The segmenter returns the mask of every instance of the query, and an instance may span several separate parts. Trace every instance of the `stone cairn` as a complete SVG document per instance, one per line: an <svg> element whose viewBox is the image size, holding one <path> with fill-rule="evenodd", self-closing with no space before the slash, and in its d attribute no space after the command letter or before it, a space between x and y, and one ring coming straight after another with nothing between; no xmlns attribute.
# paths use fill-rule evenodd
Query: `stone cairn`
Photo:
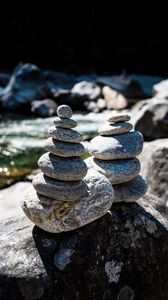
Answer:
<svg viewBox="0 0 168 300"><path fill-rule="evenodd" d="M130 116L126 114L119 114L109 118L107 122L98 130L99 135L91 140L89 151L93 157L88 158L86 161L88 168L96 170L107 177L112 184L114 189L114 202L118 202L123 201L130 202L135 201L142 197L146 193L147 189L147 184L144 178L139 174L140 170L140 163L136 156L140 154L143 148L143 137L141 133L137 131L132 131L133 127L131 123L126 122L130 120Z"/></svg>
<svg viewBox="0 0 168 300"><path fill-rule="evenodd" d="M66 105L60 105L57 110L57 117L54 122L55 126L49 127L49 134L52 136L46 140L44 148L48 151L39 158L38 164L42 172L36 175L33 181L34 188L30 189L25 196L21 205L25 213L32 222L46 231L55 232L69 231L75 229L91 222L105 214L110 208L112 204L114 192L112 186L106 178L95 171L89 171L87 175L87 166L81 157L85 152L84 146L80 143L84 137L78 132L72 129L77 126L77 122L72 119L72 111L70 107Z"/></svg>

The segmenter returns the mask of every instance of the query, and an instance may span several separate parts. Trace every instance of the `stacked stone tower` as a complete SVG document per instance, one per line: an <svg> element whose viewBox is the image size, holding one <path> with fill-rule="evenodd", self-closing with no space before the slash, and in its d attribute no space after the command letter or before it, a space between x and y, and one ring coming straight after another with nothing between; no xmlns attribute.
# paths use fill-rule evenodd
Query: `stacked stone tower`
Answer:
<svg viewBox="0 0 168 300"><path fill-rule="evenodd" d="M106 177L95 171L89 171L87 175L87 165L81 157L85 152L84 146L80 143L84 137L78 132L72 129L78 125L72 118L72 111L70 107L66 105L61 105L56 112L58 116L53 123L56 125L49 128L49 133L51 137L47 139L44 146L48 152L42 155L39 160L38 164L42 172L35 176L33 183L33 187L26 194L22 202L22 208L29 219L44 230L55 233L59 232L72 230L87 224L99 218L109 210L112 204L114 192L112 187Z"/></svg>
<svg viewBox="0 0 168 300"><path fill-rule="evenodd" d="M120 115L122 114L110 117L106 123L98 130L99 135L91 140L90 147L90 154L94 156L89 158L86 161L88 168L96 170L107 177L112 184L114 189L114 202L126 201L127 202L136 201L146 193L147 189L147 185L145 179L139 174L140 170L140 163L136 156L140 154L143 148L143 137L141 133L137 131L132 131L133 128L132 124L127 121L131 120L129 115Z"/></svg>
<svg viewBox="0 0 168 300"><path fill-rule="evenodd" d="M33 185L36 191L41 195L45 196L62 201L68 200L71 201L75 201L79 199L86 193L87 189L86 183L82 180L87 173L87 167L84 161L81 157L85 152L84 146L80 143L83 139L82 135L78 132L71 129L77 126L77 122L70 118L72 117L72 111L70 107L65 105L63 105L58 108L57 113L58 116L54 122L55 126L49 127L49 134L52 136L46 140L44 147L48 152L41 156L38 162L38 164L43 173L38 174L33 181Z"/></svg>

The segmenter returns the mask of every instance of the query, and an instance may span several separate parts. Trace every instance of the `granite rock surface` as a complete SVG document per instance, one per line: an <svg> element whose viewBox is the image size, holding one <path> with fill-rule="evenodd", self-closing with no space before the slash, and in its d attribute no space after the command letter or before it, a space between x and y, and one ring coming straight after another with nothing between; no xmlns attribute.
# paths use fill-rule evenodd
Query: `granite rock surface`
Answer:
<svg viewBox="0 0 168 300"><path fill-rule="evenodd" d="M65 231L70 231L83 226L99 218L105 214L111 207L113 200L114 193L113 188L109 181L102 175L95 171L89 170L84 180L88 186L88 190L87 194L83 196L80 200L75 202L65 201L63 202L50 200L49 197L46 204L41 202L37 194L33 188L30 189L21 204L23 210L30 220L39 227L46 231L51 232L57 233Z"/></svg>

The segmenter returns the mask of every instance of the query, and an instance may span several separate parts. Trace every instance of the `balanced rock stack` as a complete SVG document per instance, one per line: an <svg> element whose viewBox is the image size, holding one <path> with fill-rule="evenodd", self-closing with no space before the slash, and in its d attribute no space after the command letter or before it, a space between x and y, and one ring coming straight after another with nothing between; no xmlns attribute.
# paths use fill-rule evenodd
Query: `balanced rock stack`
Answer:
<svg viewBox="0 0 168 300"><path fill-rule="evenodd" d="M95 171L89 171L87 175L87 165L81 157L85 152L84 146L80 143L84 137L78 132L72 129L77 126L77 122L72 119L72 111L70 107L66 105L60 105L57 110L58 116L54 122L55 126L49 127L49 134L52 136L45 141L45 148L48 152L42 155L39 160L38 164L42 172L35 176L33 182L34 190L32 186L25 196L22 203L22 207L25 213L36 225L49 232L56 232L69 231L77 228L89 223L105 214L110 209L114 194L113 189L106 178Z"/></svg>
<svg viewBox="0 0 168 300"><path fill-rule="evenodd" d="M107 123L102 126L98 131L100 135L92 139L90 145L89 152L95 157L91 157L86 160L88 168L96 170L107 177L112 184L114 189L114 202L126 201L127 202L135 201L142 197L146 193L147 189L147 184L144 178L139 174L140 170L140 163L136 156L140 154L143 148L143 137L141 133L137 131L132 131L133 127L131 123L127 122L131 119L129 115L118 114L109 118Z"/></svg>

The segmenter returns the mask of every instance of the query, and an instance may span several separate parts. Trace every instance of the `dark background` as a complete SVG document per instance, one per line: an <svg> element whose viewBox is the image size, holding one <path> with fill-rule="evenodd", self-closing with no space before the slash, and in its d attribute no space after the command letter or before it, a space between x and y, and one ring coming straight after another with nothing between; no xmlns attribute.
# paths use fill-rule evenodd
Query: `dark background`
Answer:
<svg viewBox="0 0 168 300"><path fill-rule="evenodd" d="M119 73L125 70L130 73L134 72L152 75L168 75L168 13L166 1L122 0L114 1L79 1L75 3L72 1L39 2L35 1L32 3L27 1L20 3L16 9L16 1L13 5L8 2L5 9L1 9L0 18L1 37L0 54L0 70L11 70L20 62L29 62L34 63L43 68L76 73L86 73L90 72L103 73Z"/></svg>

